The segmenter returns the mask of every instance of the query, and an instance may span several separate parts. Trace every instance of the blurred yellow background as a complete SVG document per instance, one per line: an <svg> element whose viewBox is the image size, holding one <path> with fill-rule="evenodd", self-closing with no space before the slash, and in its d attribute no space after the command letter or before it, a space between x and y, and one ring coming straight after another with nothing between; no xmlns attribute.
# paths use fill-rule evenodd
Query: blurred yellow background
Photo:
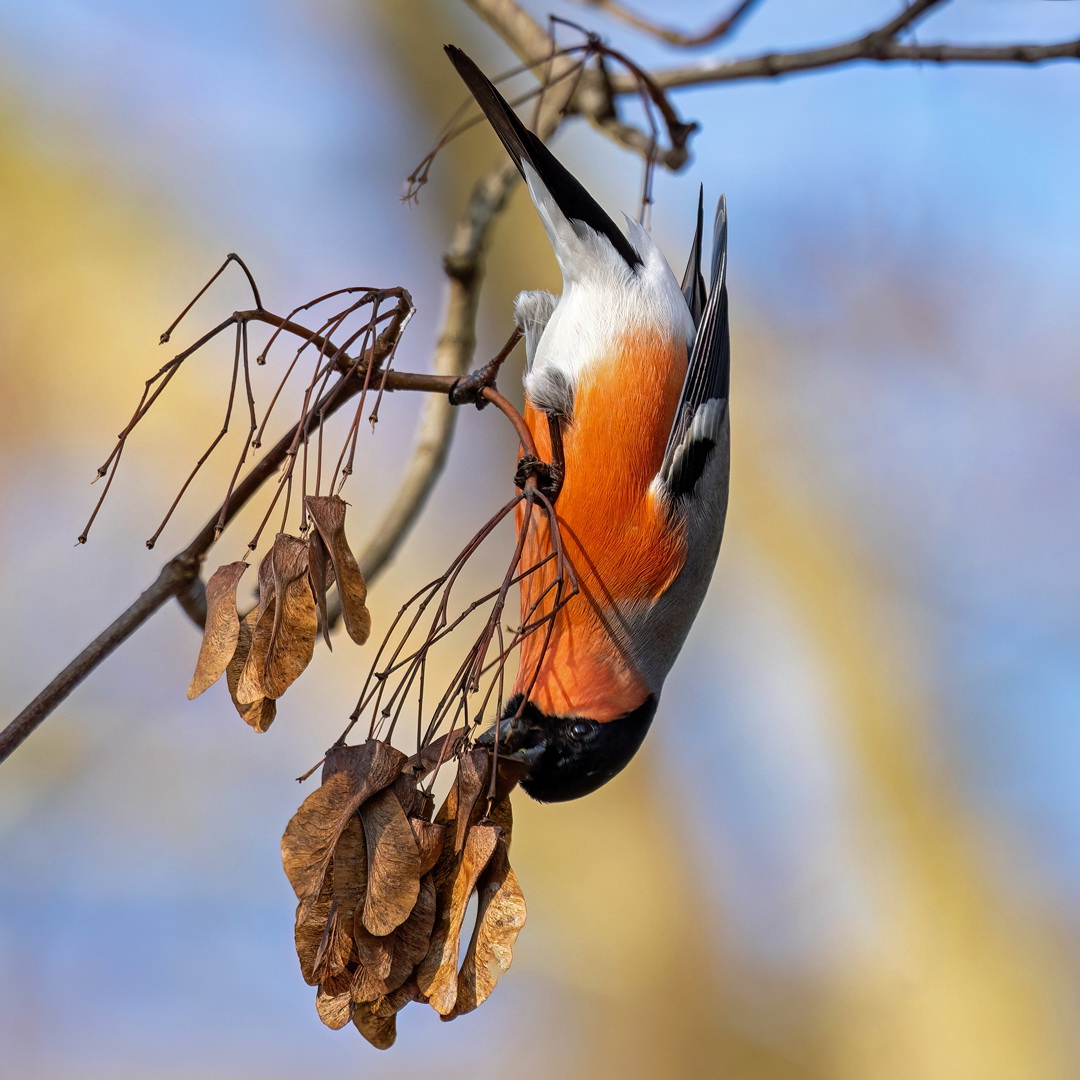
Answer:
<svg viewBox="0 0 1080 1080"><path fill-rule="evenodd" d="M268 735L253 736L218 686L192 704L183 700L199 637L175 605L163 611L65 703L4 767L0 792L0 1075L27 1080L283 1080L299 1077L721 1077L736 1080L1067 1080L1080 1074L1076 943L1080 917L1080 571L1078 210L1080 68L866 68L688 91L676 101L702 128L685 172L658 178L653 231L681 271L699 180L709 200L726 190L731 214L734 470L728 531L711 594L667 687L653 734L630 769L592 798L549 808L518 799L513 859L531 911L510 971L488 1005L448 1026L417 1006L402 1014L398 1046L381 1056L353 1033L322 1029L291 950L292 897L276 856L281 830L304 792L294 782L342 728L371 656L341 638L289 692ZM228 454L198 483L154 553L142 545L219 423L231 344L193 359L138 435L87 547L73 547L97 492L87 486L150 376L169 356L156 337L231 249L245 255L273 311L344 284L406 285L419 306L397 366L426 371L441 311L440 256L470 184L502 151L478 129L440 155L418 209L399 203L402 184L462 95L439 46L454 40L492 71L512 66L507 52L462 7L426 0L356 6L336 0L143 6L128 0L0 7L0 324L6 624L1 697L10 716L145 586L211 510L229 474ZM514 439L492 410L462 414L448 472L411 538L371 594L377 630L508 495ZM478 360L502 344L517 290L558 286L554 263L522 190L494 233ZM885 2L772 0L724 50L733 55L833 40L871 27L896 7ZM1080 35L1078 4L951 4L920 35L949 40L1063 40ZM349 524L361 548L392 495L420 403L400 394L386 402L376 436L364 435ZM607 208L636 212L638 163L579 125L568 125L556 147ZM238 274L223 281L172 340L177 349L247 300ZM598 16L590 22L646 65L678 59ZM668 20L697 27L713 9L687 0L665 6ZM227 533L210 565L240 556L245 528Z"/></svg>

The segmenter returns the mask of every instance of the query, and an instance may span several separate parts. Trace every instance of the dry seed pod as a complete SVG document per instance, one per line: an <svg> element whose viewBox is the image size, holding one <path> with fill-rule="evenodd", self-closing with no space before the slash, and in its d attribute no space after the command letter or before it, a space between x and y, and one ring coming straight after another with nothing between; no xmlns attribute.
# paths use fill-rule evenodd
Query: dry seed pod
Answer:
<svg viewBox="0 0 1080 1080"><path fill-rule="evenodd" d="M278 534L271 550L260 567L260 585L264 579L267 563L272 584L271 599L259 605L259 616L253 631L251 647L238 685L237 696L241 702L256 700L260 697L279 698L308 665L312 657L317 629L315 602L307 576L307 546L304 541L286 534Z"/></svg>
<svg viewBox="0 0 1080 1080"><path fill-rule="evenodd" d="M352 1018L352 1003L348 993L333 995L326 994L321 986L316 995L316 1007L319 1017L325 1025L332 1029L337 1030L346 1026Z"/></svg>
<svg viewBox="0 0 1080 1080"><path fill-rule="evenodd" d="M350 985L350 996L352 1001L358 1005L370 1004L385 996L389 992L385 978L379 977L361 963L354 972ZM388 951L387 957L392 956Z"/></svg>
<svg viewBox="0 0 1080 1080"><path fill-rule="evenodd" d="M422 876L428 874L434 867L438 861L442 850L446 829L445 825L428 821L422 818L410 817L409 821L415 836L420 856L420 862L419 871Z"/></svg>
<svg viewBox="0 0 1080 1080"><path fill-rule="evenodd" d="M268 647L262 681L266 697L279 698L305 669L312 659L317 629L315 600L307 575L308 556L306 542L285 534L278 534L271 553L276 599L271 637Z"/></svg>
<svg viewBox="0 0 1080 1080"><path fill-rule="evenodd" d="M386 981L392 969L395 934L377 937L365 928L362 921L362 909L357 909L354 925L354 932L358 953L358 965L353 975L350 991L353 1001L359 1003L370 1002L386 994L390 989Z"/></svg>
<svg viewBox="0 0 1080 1080"><path fill-rule="evenodd" d="M374 1016L369 1009L362 1006L356 1006L353 1011L353 1024L366 1040L378 1049L389 1049L394 1043L396 1039L396 1014L385 1018Z"/></svg>
<svg viewBox="0 0 1080 1080"><path fill-rule="evenodd" d="M406 761L402 774L394 784L394 791L406 815L411 817L421 811L427 796L419 790L417 786L419 777Z"/></svg>
<svg viewBox="0 0 1080 1080"><path fill-rule="evenodd" d="M524 896L509 862L506 840L501 836L491 860L481 877L477 887L478 901L477 917L471 940L458 977L458 986L454 1014L459 1015L472 1011L485 1001L494 989L499 978L511 965L513 945L527 918Z"/></svg>
<svg viewBox="0 0 1080 1080"><path fill-rule="evenodd" d="M382 936L390 933L405 921L415 906L420 887L420 855L413 832L394 790L385 789L367 800L359 809L366 840L368 865L366 894L364 902L363 924L373 935Z"/></svg>
<svg viewBox="0 0 1080 1080"><path fill-rule="evenodd" d="M500 831L497 826L474 825L468 831L462 852L458 855L444 851L444 857L436 868L437 913L429 950L417 970L417 984L438 1013L445 1015L453 1011L457 995L457 962L461 930L468 902L478 879L492 856Z"/></svg>
<svg viewBox="0 0 1080 1080"><path fill-rule="evenodd" d="M351 992L354 1002L372 1002L397 990L412 976L417 965L427 953L436 914L436 895L432 877L424 876L416 904L408 919L392 933L383 937L373 937L358 923L356 929L360 963L352 982Z"/></svg>
<svg viewBox="0 0 1080 1080"><path fill-rule="evenodd" d="M249 703L241 703L237 697L238 684L250 649L253 629L258 619L257 607L247 614L239 623L239 636L234 654L226 669L226 676L231 698L242 719L260 733L265 732L273 721L276 714L276 701L268 698L259 698Z"/></svg>
<svg viewBox="0 0 1080 1080"><path fill-rule="evenodd" d="M475 824L482 810L481 796L486 794L486 787L491 758L490 753L484 749L475 749L465 754L459 759L457 776L444 805L437 817L437 822L453 828L453 853L460 853L465 844L467 832L471 824Z"/></svg>
<svg viewBox="0 0 1080 1080"><path fill-rule="evenodd" d="M388 992L396 991L413 973L416 967L425 957L429 949L436 916L436 891L433 878L429 874L422 879L420 891L415 906L408 919L394 932L393 962L385 980Z"/></svg>
<svg viewBox="0 0 1080 1080"><path fill-rule="evenodd" d="M389 975L392 965L394 945L394 934L379 936L372 934L363 924L363 908L357 910L354 922L354 936L357 944L359 961L370 981L374 980L383 981Z"/></svg>
<svg viewBox="0 0 1080 1080"><path fill-rule="evenodd" d="M344 620L350 637L358 644L363 645L369 636L371 625L370 615L366 606L367 587L347 541L344 528L346 505L338 496L306 496L305 503L308 512L329 553L338 585Z"/></svg>
<svg viewBox="0 0 1080 1080"><path fill-rule="evenodd" d="M268 696L263 689L262 678L271 639L276 608L276 599L273 569L273 548L260 562L258 578L259 603L244 621L252 619L248 651L233 695L239 705L250 704Z"/></svg>
<svg viewBox="0 0 1080 1080"><path fill-rule="evenodd" d="M417 781L426 776L440 764L453 760L456 751L464 739L469 729L465 726L461 726L423 746L422 753L409 757L406 769Z"/></svg>
<svg viewBox="0 0 1080 1080"><path fill-rule="evenodd" d="M316 603L321 631L328 649L333 650L329 632L329 620L327 604L327 591L334 578L333 570L324 541L316 529L312 531L308 543L308 577Z"/></svg>
<svg viewBox="0 0 1080 1080"><path fill-rule="evenodd" d="M334 905L334 916L352 946L354 939L353 925L356 915L363 907L367 876L367 861L363 827L358 815L353 815L346 824L335 847L329 877Z"/></svg>
<svg viewBox="0 0 1080 1080"><path fill-rule="evenodd" d="M336 907L332 902L323 931L312 965L312 979L318 983L324 983L345 972L355 957L355 952L351 926L344 923ZM343 989L348 990L348 982Z"/></svg>
<svg viewBox="0 0 1080 1080"><path fill-rule="evenodd" d="M241 561L226 564L218 568L206 583L206 597L207 611L203 638L194 675L187 691L187 699L195 699L221 677L236 651L240 630L240 620L235 602L238 582L249 565Z"/></svg>
<svg viewBox="0 0 1080 1080"><path fill-rule="evenodd" d="M282 857L285 870L300 902L298 921L304 920L318 897L335 849L342 832L363 802L395 781L406 756L385 743L370 740L361 746L333 748L327 753L322 786L310 794L290 821L282 839Z"/></svg>
<svg viewBox="0 0 1080 1080"><path fill-rule="evenodd" d="M347 968L335 975L323 977L319 983L325 995L332 996L349 995L353 974L352 970Z"/></svg>
<svg viewBox="0 0 1080 1080"><path fill-rule="evenodd" d="M325 954L324 941L332 904L332 894L329 878L307 912L302 914L298 905L294 934L295 945L301 969L302 976L309 985L316 985L320 980L316 969L317 961Z"/></svg>
<svg viewBox="0 0 1080 1080"><path fill-rule="evenodd" d="M410 978L398 989L372 1002L367 1006L374 1017L384 1019L394 1016L411 1002L419 999L420 995L415 978Z"/></svg>

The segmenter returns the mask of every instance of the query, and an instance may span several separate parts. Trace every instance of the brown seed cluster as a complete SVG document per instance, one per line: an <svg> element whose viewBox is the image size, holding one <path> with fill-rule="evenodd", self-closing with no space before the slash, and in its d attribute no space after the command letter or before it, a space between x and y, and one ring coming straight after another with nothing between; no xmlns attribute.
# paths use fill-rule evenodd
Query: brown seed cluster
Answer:
<svg viewBox="0 0 1080 1080"><path fill-rule="evenodd" d="M442 809L431 820L432 800L417 786L437 763L438 748L433 744L422 760L406 756L386 743L372 739L360 746L337 746L327 753L320 787L309 796L289 823L282 840L283 865L298 899L295 928L296 947L304 980L317 987L316 1008L325 1025L337 1029L351 1022L371 1044L385 1050L396 1038L396 1014L412 1001L430 1004L446 1021L473 1010L489 996L501 974L510 966L514 942L526 918L524 898L508 859L512 822L509 794L515 782L512 766L500 761L491 784L492 754L482 747L459 753L457 776ZM458 968L458 958L467 905L474 891L478 896L477 914L464 960Z"/></svg>
<svg viewBox="0 0 1080 1080"><path fill-rule="evenodd" d="M258 605L241 618L237 608L237 586L249 564L241 561L220 566L206 583L207 609L204 636L194 675L186 696L196 698L225 673L231 698L241 717L258 732L266 731L276 716L276 702L310 663L320 625L329 645L327 592L336 581L347 631L357 645L367 641L371 625L366 603L366 585L344 533L346 503L337 496L307 496L304 505L312 526L306 540L280 532L259 567Z"/></svg>

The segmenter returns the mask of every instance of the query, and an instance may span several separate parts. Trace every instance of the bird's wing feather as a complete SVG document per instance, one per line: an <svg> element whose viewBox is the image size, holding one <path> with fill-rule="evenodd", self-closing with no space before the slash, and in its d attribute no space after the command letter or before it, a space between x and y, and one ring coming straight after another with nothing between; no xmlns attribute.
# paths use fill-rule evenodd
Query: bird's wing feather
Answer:
<svg viewBox="0 0 1080 1080"><path fill-rule="evenodd" d="M670 497L681 497L692 493L718 440L723 425L727 419L730 369L730 350L726 272L727 232L726 200L721 196L716 213L709 294L701 315L689 360L687 373L659 476L660 483Z"/></svg>
<svg viewBox="0 0 1080 1080"><path fill-rule="evenodd" d="M681 288L696 328L700 324L706 298L706 289L701 267L703 224L703 186L699 191L695 233L690 254L681 284Z"/></svg>
<svg viewBox="0 0 1080 1080"><path fill-rule="evenodd" d="M609 241L631 270L642 264L642 259L612 219L572 174L560 163L539 138L525 127L496 88L471 59L458 48L449 45L445 47L448 56L524 177L530 179L525 168L527 164L550 195L558 209L569 221L582 223Z"/></svg>

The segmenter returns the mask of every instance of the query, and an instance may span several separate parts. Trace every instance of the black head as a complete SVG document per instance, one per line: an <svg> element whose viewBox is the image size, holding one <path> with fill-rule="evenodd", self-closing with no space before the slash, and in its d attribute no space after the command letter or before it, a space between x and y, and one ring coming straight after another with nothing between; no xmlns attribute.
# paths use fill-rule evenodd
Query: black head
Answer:
<svg viewBox="0 0 1080 1080"><path fill-rule="evenodd" d="M657 708L657 699L652 694L636 709L604 724L581 716L548 716L528 702L517 717L521 699L519 694L507 703L499 727L500 751L524 763L526 772L520 784L530 796L540 802L568 801L592 793L626 767L643 741Z"/></svg>

